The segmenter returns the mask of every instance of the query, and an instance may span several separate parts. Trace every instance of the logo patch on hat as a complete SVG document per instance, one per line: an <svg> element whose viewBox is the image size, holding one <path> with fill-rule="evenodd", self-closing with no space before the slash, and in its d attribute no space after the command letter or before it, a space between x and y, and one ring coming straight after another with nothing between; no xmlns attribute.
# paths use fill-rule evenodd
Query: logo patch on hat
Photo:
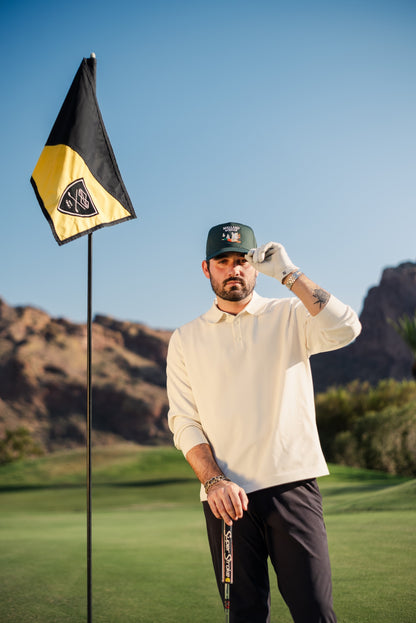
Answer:
<svg viewBox="0 0 416 623"><path fill-rule="evenodd" d="M224 228L223 226L222 240L231 243L236 243L241 244L241 238L240 227L238 226L225 226Z"/></svg>

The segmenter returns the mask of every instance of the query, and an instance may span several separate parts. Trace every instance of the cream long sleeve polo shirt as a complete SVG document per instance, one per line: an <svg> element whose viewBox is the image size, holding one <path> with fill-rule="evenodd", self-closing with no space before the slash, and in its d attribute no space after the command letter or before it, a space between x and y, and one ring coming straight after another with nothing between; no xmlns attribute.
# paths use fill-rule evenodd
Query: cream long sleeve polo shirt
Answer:
<svg viewBox="0 0 416 623"><path fill-rule="evenodd" d="M203 443L210 444L217 462L225 475L245 489L247 493L272 486L329 474L321 448L316 425L313 387L309 358L312 354L336 349L346 345L359 335L361 326L355 312L332 295L319 315L311 316L297 298L269 299L255 294L245 309L236 316L221 312L214 303L208 312L176 330L170 340L167 361L167 385L170 408L168 418L176 447L185 455L194 446ZM201 487L201 500L207 499Z"/></svg>

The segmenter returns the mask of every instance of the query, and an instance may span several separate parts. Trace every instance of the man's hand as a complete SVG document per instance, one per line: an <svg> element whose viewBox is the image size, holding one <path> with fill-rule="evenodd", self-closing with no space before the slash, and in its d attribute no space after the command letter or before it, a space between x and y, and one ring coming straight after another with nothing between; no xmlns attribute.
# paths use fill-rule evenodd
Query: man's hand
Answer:
<svg viewBox="0 0 416 623"><path fill-rule="evenodd" d="M271 242L251 250L245 255L247 262L253 266L258 271L267 275L275 278L282 282L285 277L298 269L291 261L283 245L279 243Z"/></svg>
<svg viewBox="0 0 416 623"><path fill-rule="evenodd" d="M244 490L239 485L228 480L220 480L209 487L207 495L207 500L212 511L215 517L219 519L223 519L227 525L232 525L233 521L240 519L248 506L248 499ZM202 484L207 483L209 480L218 476L224 476L214 458L211 447L208 443L201 443L191 448L186 454L186 458L189 463Z"/></svg>
<svg viewBox="0 0 416 623"><path fill-rule="evenodd" d="M227 525L232 525L233 522L243 517L243 512L247 510L248 504L248 498L244 490L235 483L228 481L220 481L209 489L207 496L207 500L212 511L215 517L219 519L223 519Z"/></svg>

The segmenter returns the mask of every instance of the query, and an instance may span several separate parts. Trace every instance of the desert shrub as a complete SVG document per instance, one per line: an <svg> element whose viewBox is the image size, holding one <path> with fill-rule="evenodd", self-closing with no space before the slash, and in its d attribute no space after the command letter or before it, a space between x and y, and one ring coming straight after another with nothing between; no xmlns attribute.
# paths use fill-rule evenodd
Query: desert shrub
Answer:
<svg viewBox="0 0 416 623"><path fill-rule="evenodd" d="M385 379L380 381L375 388L370 387L368 392L367 401L365 408L365 412L372 411L379 411L389 406L403 406L416 399L416 381L405 380L400 382L393 379Z"/></svg>
<svg viewBox="0 0 416 623"><path fill-rule="evenodd" d="M10 430L6 429L3 436L0 439L0 465L9 463L24 458L41 455L43 452L39 445L33 440L29 430L23 427L20 427L14 430Z"/></svg>
<svg viewBox="0 0 416 623"><path fill-rule="evenodd" d="M377 387L371 387L368 382L355 381L343 387L334 387L316 397L317 420L322 446L327 460L348 465L381 470L386 472L404 475L416 475L416 381L400 381L390 379L379 381Z"/></svg>
<svg viewBox="0 0 416 623"><path fill-rule="evenodd" d="M337 435L333 443L334 460L338 463L407 476L416 476L416 403L410 403L403 407L390 406L379 412L370 412L358 419L351 431L345 431Z"/></svg>
<svg viewBox="0 0 416 623"><path fill-rule="evenodd" d="M354 381L345 386L339 386L330 388L324 393L318 394L315 399L317 416L317 421L322 445L329 460L334 460L332 449L334 439L339 434L345 431L352 429L356 420L365 413L367 406L369 393L371 389L370 384L366 382Z"/></svg>
<svg viewBox="0 0 416 623"><path fill-rule="evenodd" d="M411 380L397 381L393 379L385 379L378 382L377 386L373 387L366 381L356 380L344 386L337 386L329 388L325 393L321 393L316 396L317 417L323 421L329 420L335 416L342 422L361 415L369 411L378 411L388 406L402 406L416 399L416 381Z"/></svg>

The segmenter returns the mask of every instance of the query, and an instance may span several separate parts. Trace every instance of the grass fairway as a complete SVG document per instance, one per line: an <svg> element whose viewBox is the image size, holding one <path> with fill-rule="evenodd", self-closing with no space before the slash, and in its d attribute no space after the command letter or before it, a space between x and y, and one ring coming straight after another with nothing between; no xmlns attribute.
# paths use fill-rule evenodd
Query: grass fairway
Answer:
<svg viewBox="0 0 416 623"><path fill-rule="evenodd" d="M215 584L198 496L198 486L191 471L179 453L171 448L145 449L130 445L95 450L93 454L93 621L99 623L213 623L225 620ZM86 621L86 531L84 479L85 461L83 452L67 452L0 468L0 622L76 623ZM416 620L415 553L416 481L334 466L331 476L320 480L324 500L333 571L335 606L340 623L412 623ZM291 619L273 581L272 623L290 623Z"/></svg>

